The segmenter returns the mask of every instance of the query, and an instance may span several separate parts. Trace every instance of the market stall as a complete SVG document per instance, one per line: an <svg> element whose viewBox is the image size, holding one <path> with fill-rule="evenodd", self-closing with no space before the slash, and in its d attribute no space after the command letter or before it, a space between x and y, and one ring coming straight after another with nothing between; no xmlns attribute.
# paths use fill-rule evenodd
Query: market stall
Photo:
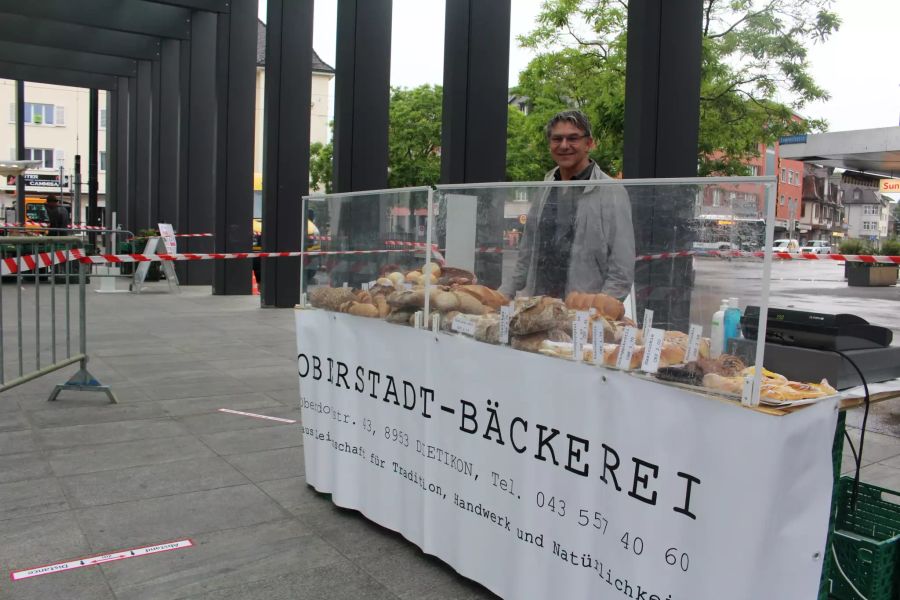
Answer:
<svg viewBox="0 0 900 600"><path fill-rule="evenodd" d="M359 510L503 597L698 599L815 598L819 592L831 511L832 449L838 406L837 391L824 379L795 381L764 365L770 254L728 250L729 270L706 279L696 262L689 280L676 274L668 258L722 260L720 252L688 252L704 199L731 190L758 194L760 211L772 205L774 182L764 178L597 184L463 186L309 198L306 205L328 222L318 225L330 242L304 264L306 299L296 313L298 357L307 482L341 506ZM523 241L513 250L501 242L504 205L519 202L531 206ZM545 248L536 237L558 235L571 242L561 255L541 256ZM553 227L540 229L541 205L559 202ZM427 214L425 231L396 219L421 209ZM607 211L610 196L627 203L616 216ZM562 284L556 295L538 291L547 284ZM571 284L581 278L592 282L581 290ZM650 263L649 275L631 267ZM363 239L347 231L368 231Z"/></svg>

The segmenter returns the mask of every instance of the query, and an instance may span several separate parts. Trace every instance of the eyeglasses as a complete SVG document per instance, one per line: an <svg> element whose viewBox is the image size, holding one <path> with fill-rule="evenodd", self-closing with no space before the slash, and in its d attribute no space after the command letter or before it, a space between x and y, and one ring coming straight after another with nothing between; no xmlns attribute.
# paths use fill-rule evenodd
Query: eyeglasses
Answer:
<svg viewBox="0 0 900 600"><path fill-rule="evenodd" d="M556 146L560 146L564 140L570 145L574 145L578 143L581 139L592 137L589 135L570 135L566 136L558 135L552 135L549 139L551 145Z"/></svg>

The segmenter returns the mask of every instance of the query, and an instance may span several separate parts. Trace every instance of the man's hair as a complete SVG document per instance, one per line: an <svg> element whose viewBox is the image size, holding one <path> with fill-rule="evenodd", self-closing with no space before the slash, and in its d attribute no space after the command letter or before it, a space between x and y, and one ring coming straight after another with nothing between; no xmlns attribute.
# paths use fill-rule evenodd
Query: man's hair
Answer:
<svg viewBox="0 0 900 600"><path fill-rule="evenodd" d="M545 128L545 137L549 140L552 129L556 124L563 122L569 123L583 131L586 136L591 136L591 125L587 116L582 112L578 110L566 110L558 113L550 119Z"/></svg>
<svg viewBox="0 0 900 600"><path fill-rule="evenodd" d="M46 203L58 203L59 201L57 197L53 194L49 194L46 199Z"/></svg>

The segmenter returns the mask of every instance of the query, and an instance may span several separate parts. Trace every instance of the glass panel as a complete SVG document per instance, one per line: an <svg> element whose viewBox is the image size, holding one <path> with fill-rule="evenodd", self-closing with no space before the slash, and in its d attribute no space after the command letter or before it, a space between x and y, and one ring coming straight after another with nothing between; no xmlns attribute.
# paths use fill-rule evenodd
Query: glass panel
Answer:
<svg viewBox="0 0 900 600"><path fill-rule="evenodd" d="M478 297L482 305L464 309L475 326L453 326L459 316L436 305L444 330L500 344L500 305L512 299L508 342L513 348L567 359L598 363L679 385L701 386L714 393L740 398L757 356L758 309L764 302L765 210L774 197L774 180L737 178L661 183L604 180L590 183L507 184L478 186L439 186L435 196L434 240L443 265L471 274L476 285L453 288ZM748 307L757 307L754 318L741 319Z"/></svg>
<svg viewBox="0 0 900 600"><path fill-rule="evenodd" d="M305 248L308 254L303 257L302 288L308 295L310 303L319 308L365 316L388 318L394 323L413 324L413 314L424 309L424 280L422 273L426 261L427 207L430 192L428 188L411 188L403 190L305 197L306 235ZM410 302L398 302L392 311L387 302L387 295L396 292L409 292Z"/></svg>
<svg viewBox="0 0 900 600"><path fill-rule="evenodd" d="M423 324L434 318L445 334L469 336L483 342L619 370L634 376L752 403L762 390L763 399L774 403L831 393L817 382L798 379L795 385L777 374L783 362L762 373L752 367L764 363L762 338L767 324L775 203L775 177L636 181L553 182L440 186L433 194L426 188L306 197L304 203L306 241L301 278L310 303L318 308L412 325L420 312ZM786 288L776 306L784 308L792 293ZM785 260L786 268L803 262ZM430 257L435 270L424 267Z"/></svg>

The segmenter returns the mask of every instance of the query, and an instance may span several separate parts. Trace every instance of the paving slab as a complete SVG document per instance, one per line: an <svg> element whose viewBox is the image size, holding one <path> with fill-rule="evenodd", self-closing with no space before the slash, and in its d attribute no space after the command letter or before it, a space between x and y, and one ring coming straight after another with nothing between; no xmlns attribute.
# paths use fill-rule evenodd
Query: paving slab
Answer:
<svg viewBox="0 0 900 600"><path fill-rule="evenodd" d="M30 430L14 431L0 432L0 455L31 452L37 449L35 445L34 436Z"/></svg>
<svg viewBox="0 0 900 600"><path fill-rule="evenodd" d="M28 419L35 428L62 427L83 424L93 424L103 422L117 422L158 418L167 416L166 412L159 406L155 404L110 404L106 402L94 406L82 407L74 407L65 405L62 400L54 403L45 403L45 408L28 413Z"/></svg>
<svg viewBox="0 0 900 600"><path fill-rule="evenodd" d="M103 471L60 478L60 482L73 508L96 506L143 499L168 496L245 484L249 481L239 472L219 457L189 459L111 471Z"/></svg>
<svg viewBox="0 0 900 600"><path fill-rule="evenodd" d="M198 595L185 596L184 600L321 600L396 600L397 597L369 575L358 568L350 561L346 559L339 563L299 573L291 573L257 582L251 582Z"/></svg>
<svg viewBox="0 0 900 600"><path fill-rule="evenodd" d="M184 425L168 418L152 419L68 426L36 430L34 435L41 447L48 450L54 450L86 445L132 441L148 439L178 437L191 433Z"/></svg>
<svg viewBox="0 0 900 600"><path fill-rule="evenodd" d="M206 395L194 397L183 397L176 399L161 400L153 405L163 409L168 415L179 416L191 415L215 412L223 408L253 412L259 407L274 407L281 406L278 402L263 394L248 392L235 393L234 388L227 393L210 393Z"/></svg>
<svg viewBox="0 0 900 600"><path fill-rule="evenodd" d="M0 483L4 483L49 477L53 475L50 464L44 455L39 452L30 452L26 453L10 454L0 456Z"/></svg>
<svg viewBox="0 0 900 600"><path fill-rule="evenodd" d="M302 430L298 424L285 424L266 428L263 432L257 428L223 432L201 436L200 440L215 452L221 455L245 454L259 451L272 450L300 446L304 443Z"/></svg>
<svg viewBox="0 0 900 600"><path fill-rule="evenodd" d="M38 515L63 511L70 509L59 483L56 478L49 477L40 479L31 479L0 484L0 520L13 519L25 516Z"/></svg>
<svg viewBox="0 0 900 600"><path fill-rule="evenodd" d="M179 417L179 421L193 433L201 435L206 435L230 431L279 427L285 424L281 422L219 412L217 407L214 412ZM243 412L251 412L256 414L294 420L298 420L299 411L284 406L280 404L271 406L257 407Z"/></svg>
<svg viewBox="0 0 900 600"><path fill-rule="evenodd" d="M184 550L160 554L133 564L112 563L103 567L112 588L121 597L133 600L168 600L251 584L258 584L267 579L280 577L286 573L303 573L318 568L341 563L346 560L334 549L316 536L310 533L294 518L255 525L196 535L192 539L194 546Z"/></svg>
<svg viewBox="0 0 900 600"><path fill-rule="evenodd" d="M303 453L302 447L293 447L276 450L239 454L227 456L226 460L252 481L256 483L271 480L302 476L305 472Z"/></svg>
<svg viewBox="0 0 900 600"><path fill-rule="evenodd" d="M78 521L93 548L100 551L139 546L186 538L199 534L269 522L291 516L254 485L239 485L209 490L82 509L76 511Z"/></svg>

